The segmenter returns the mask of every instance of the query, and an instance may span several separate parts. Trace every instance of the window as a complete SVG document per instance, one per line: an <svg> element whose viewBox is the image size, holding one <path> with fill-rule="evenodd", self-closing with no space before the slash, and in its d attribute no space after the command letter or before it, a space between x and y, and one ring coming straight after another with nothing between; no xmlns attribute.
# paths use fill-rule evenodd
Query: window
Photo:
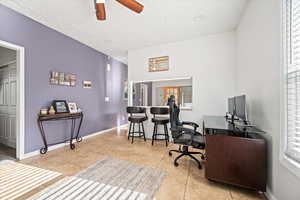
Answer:
<svg viewBox="0 0 300 200"><path fill-rule="evenodd" d="M300 160L300 0L286 0L284 7L284 18L283 16L284 22L284 34L283 32L284 38L284 47L285 51L284 58L285 67L284 72L284 88L285 93L284 97L285 107L285 126L283 142L282 148L283 146L282 152L286 157L294 162L299 168Z"/></svg>
<svg viewBox="0 0 300 200"><path fill-rule="evenodd" d="M165 80L141 81L132 83L134 89L132 97L132 106L167 106L168 98L172 95L174 95L176 100L176 104L182 108L180 109L190 110L192 109L193 91L193 85L192 87L193 82L191 77L186 78L180 78Z"/></svg>

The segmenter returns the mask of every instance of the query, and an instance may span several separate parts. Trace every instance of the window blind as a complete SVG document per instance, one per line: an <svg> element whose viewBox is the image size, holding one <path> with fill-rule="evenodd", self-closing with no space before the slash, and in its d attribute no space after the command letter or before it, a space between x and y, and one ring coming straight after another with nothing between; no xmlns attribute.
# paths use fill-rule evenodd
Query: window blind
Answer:
<svg viewBox="0 0 300 200"><path fill-rule="evenodd" d="M287 51L286 52L287 69L285 70L286 82L286 105L287 119L286 150L286 155L295 160L300 162L300 0L286 0L286 8L285 17L286 21L285 25L286 33L286 43L285 41Z"/></svg>

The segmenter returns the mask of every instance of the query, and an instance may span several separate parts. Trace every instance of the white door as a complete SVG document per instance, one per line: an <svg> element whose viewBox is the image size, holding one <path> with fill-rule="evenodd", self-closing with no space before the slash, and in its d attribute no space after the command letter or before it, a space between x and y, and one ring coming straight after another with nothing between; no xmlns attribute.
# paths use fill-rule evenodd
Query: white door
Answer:
<svg viewBox="0 0 300 200"><path fill-rule="evenodd" d="M16 63L13 63L6 66L0 68L0 143L1 143L14 148L16 147L16 94L17 90L16 69Z"/></svg>

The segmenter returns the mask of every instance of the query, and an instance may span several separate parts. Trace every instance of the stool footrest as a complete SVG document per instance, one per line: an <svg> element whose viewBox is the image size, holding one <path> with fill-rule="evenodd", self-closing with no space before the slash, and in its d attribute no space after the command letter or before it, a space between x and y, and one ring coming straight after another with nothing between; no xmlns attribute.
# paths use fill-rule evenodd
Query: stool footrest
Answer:
<svg viewBox="0 0 300 200"><path fill-rule="evenodd" d="M144 128L143 123L144 122L130 122L130 126L128 132L128 141L131 137L131 143L133 143L133 139L136 138L142 138L140 137L144 138L144 141L146 141ZM135 131L135 125L138 124L138 131Z"/></svg>
<svg viewBox="0 0 300 200"><path fill-rule="evenodd" d="M159 140L160 141L165 140L166 144L166 146L168 146L169 138L168 129L167 124L155 123L154 124L154 128L152 138L152 145L153 145L155 140ZM164 133L157 133L158 125L163 125L164 127ZM164 138L157 138L157 136L164 136Z"/></svg>

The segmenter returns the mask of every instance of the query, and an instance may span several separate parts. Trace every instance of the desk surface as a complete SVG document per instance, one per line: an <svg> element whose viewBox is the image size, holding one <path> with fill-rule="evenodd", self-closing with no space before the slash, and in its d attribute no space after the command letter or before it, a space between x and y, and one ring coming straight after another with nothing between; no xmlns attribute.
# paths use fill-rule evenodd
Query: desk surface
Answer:
<svg viewBox="0 0 300 200"><path fill-rule="evenodd" d="M237 124L234 125L234 124L228 122L228 120L223 116L204 116L203 119L204 124L205 128L206 129L219 130L223 131L242 132L256 133L260 134L261 133L266 133L255 127L250 127L240 126Z"/></svg>

